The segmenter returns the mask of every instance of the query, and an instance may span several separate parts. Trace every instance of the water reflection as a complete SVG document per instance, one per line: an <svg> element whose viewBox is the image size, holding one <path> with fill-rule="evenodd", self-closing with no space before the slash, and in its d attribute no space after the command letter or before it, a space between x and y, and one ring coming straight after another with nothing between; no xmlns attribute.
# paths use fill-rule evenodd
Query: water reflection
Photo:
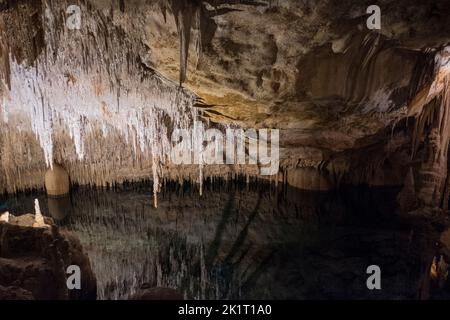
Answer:
<svg viewBox="0 0 450 320"><path fill-rule="evenodd" d="M54 221L60 224L62 223L71 215L72 211L72 205L71 201L70 196L64 196L62 197L58 197L56 198L52 197L48 197L47 200L48 212L50 216L54 219Z"/></svg>
<svg viewBox="0 0 450 320"><path fill-rule="evenodd" d="M153 208L150 188L139 189L135 186L119 190L97 190L77 189L67 199L50 199L43 211L48 212L64 227L76 232L89 256L98 281L99 299L125 299L134 294L143 283L155 286L175 288L189 298L202 299L253 299L396 298L413 298L417 295L418 282L423 273L423 245L410 240L411 228L394 221L394 193L390 190L349 191L344 194L302 192L292 189L278 189L270 185L251 186L207 184L202 198L196 191L185 186L168 185L161 195L158 209ZM379 264L383 272L383 292L368 291L366 287L366 267L371 264ZM15 199L14 204L17 210L26 203L26 196Z"/></svg>

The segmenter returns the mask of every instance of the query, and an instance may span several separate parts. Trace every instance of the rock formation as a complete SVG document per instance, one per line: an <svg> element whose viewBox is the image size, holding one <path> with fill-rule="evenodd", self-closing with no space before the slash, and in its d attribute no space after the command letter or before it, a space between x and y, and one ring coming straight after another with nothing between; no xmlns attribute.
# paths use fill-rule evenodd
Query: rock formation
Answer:
<svg viewBox="0 0 450 320"><path fill-rule="evenodd" d="M38 199L35 199L35 219L33 225L33 227L39 228L43 227L47 227L48 225L45 224L43 215L42 214L40 208Z"/></svg>
<svg viewBox="0 0 450 320"><path fill-rule="evenodd" d="M80 12L68 10L66 2L54 0L0 0L0 195L45 187L50 196L68 195L70 184L109 187L132 181L153 181L153 206L158 207L157 196L165 183L198 184L199 195L203 197L204 181L231 181L272 182L285 193L291 186L301 189L325 191L353 186L395 187L398 213L411 219L429 217L441 232L448 220L450 197L449 159L450 124L450 1L435 0L379 0L375 3L381 8L381 30L370 30L366 27L368 0L247 0L154 0L138 1L92 0L76 1ZM47 299L96 298L95 277L77 239L62 231L43 215L36 200L35 213L17 217L6 212L0 216L0 298ZM194 130L193 140L201 136L196 120L201 120L205 126L223 131L227 129L280 129L280 171L272 176L260 177L258 164L206 166L203 157L197 164L175 165L170 158L174 148L171 135L175 129ZM447 270L442 259L431 264L435 244L421 261L423 297L427 295L430 280L441 281ZM85 276L81 291L68 291L65 286L65 268L71 264L79 264ZM67 216L71 198L47 200L52 216L61 221ZM201 259L195 267L209 264L201 242L182 261L194 256ZM172 284L152 279L156 289L143 288L141 293L153 296ZM440 237L446 257L450 256L450 233L449 229ZM203 284L208 280L200 269L200 287L192 288L197 297L205 297ZM124 222L123 238L128 239L131 232L143 232L139 224L126 231ZM334 270L338 274L348 264L364 265L343 259ZM158 210L169 216L181 208L167 210L161 202ZM312 279L312 287L325 285L326 279ZM299 208L313 217L313 205ZM151 256L153 266L160 266L159 256ZM90 227L82 225L80 230L92 235ZM106 297L107 288L102 287L100 297ZM123 296L117 286L114 298ZM392 241L387 234L382 246ZM80 22L79 26L71 25L72 18ZM405 248L403 233L399 247ZM122 274L119 267L110 274ZM186 271L180 263L180 275ZM134 267L135 260L125 261ZM326 254L335 259L332 250Z"/></svg>
<svg viewBox="0 0 450 320"><path fill-rule="evenodd" d="M445 261L443 256L441 255L439 259L439 262L434 256L430 271L430 278L434 285L439 288L443 288L445 286L448 276L448 265Z"/></svg>
<svg viewBox="0 0 450 320"><path fill-rule="evenodd" d="M91 268L89 260L83 251L78 239L72 233L61 231L49 218L45 218L45 222L50 228L34 228L35 220L34 215L28 214L17 217L10 215L9 222L0 221L0 299L31 299L42 300L65 299L96 299L96 280ZM66 283L67 276L66 271L69 265L79 265L81 272L81 290L68 290Z"/></svg>
<svg viewBox="0 0 450 320"><path fill-rule="evenodd" d="M411 200L407 212L425 207L447 209L450 192L448 175L449 111L449 3L442 1L378 1L382 14L382 27L379 31L366 29L368 1L272 1L164 0L121 2L110 0L80 2L81 24L79 29L68 28L66 8L60 1L48 0L15 2L4 0L0 2L0 77L2 81L0 111L2 122L0 129L0 191L14 192L28 188L43 187L43 174L57 162L67 169L72 183L105 186L128 181L152 179L155 197L165 180L187 180L201 182L212 175L233 179L240 174L256 176L255 166L172 166L168 158L171 148L170 134L174 128L188 128L195 119L202 119L212 127L271 128L280 129L280 173L272 179L303 188L319 190L338 188L342 185L407 186L400 198Z"/></svg>
<svg viewBox="0 0 450 320"><path fill-rule="evenodd" d="M9 212L6 212L2 214L0 216L0 222L9 222Z"/></svg>
<svg viewBox="0 0 450 320"><path fill-rule="evenodd" d="M45 175L45 188L48 196L53 197L60 197L65 196L69 194L70 186L70 182L69 177L67 172L64 168L57 164L53 164L52 168L47 171Z"/></svg>

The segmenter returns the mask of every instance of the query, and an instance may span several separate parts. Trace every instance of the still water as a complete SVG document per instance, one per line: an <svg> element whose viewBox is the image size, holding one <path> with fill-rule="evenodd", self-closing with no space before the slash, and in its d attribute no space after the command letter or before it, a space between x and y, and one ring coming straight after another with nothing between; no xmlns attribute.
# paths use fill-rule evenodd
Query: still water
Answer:
<svg viewBox="0 0 450 320"><path fill-rule="evenodd" d="M391 190L356 189L338 193L321 193L282 188L267 184L252 185L211 183L206 185L202 196L191 186L168 185L160 195L158 208L154 208L150 185L130 185L112 190L79 188L74 189L69 197L61 199L47 199L45 194L37 192L10 197L8 203L11 213L20 214L33 211L33 198L39 197L43 213L52 216L57 224L76 233L89 257L98 282L98 299L128 299L143 285L175 288L187 298L200 299L336 299L359 298L386 299L417 298L420 279L426 271L431 240L427 240L406 223L394 218L395 191ZM368 265L379 265L382 271L382 290L369 291L366 285Z"/></svg>

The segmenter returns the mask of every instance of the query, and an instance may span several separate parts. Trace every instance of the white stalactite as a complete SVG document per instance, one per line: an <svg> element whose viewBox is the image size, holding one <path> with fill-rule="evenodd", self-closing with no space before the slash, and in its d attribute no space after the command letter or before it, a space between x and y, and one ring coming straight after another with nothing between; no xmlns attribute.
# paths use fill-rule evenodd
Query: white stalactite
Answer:
<svg viewBox="0 0 450 320"><path fill-rule="evenodd" d="M11 71L11 91L3 97L2 115L5 120L15 115L24 116L30 120L31 127L41 146L47 166L51 167L54 160L54 139L56 127L67 131L73 141L78 160L82 161L87 153L86 138L94 129L100 128L104 137L112 129L130 142L130 152L138 159L137 153L151 156L155 198L159 191L162 172L162 164L168 161L171 149L170 133L167 125L169 119L170 128L188 128L197 115L197 110L193 107L195 96L143 68L140 61L139 44L121 37L113 23L104 25L95 13L85 10L83 17L83 29L78 31L67 30L64 25L64 20L59 17L59 5L53 2L51 7L46 8L43 18L46 24L45 37L46 47L33 66L22 65L10 57ZM27 131L29 124L22 122L20 130Z"/></svg>

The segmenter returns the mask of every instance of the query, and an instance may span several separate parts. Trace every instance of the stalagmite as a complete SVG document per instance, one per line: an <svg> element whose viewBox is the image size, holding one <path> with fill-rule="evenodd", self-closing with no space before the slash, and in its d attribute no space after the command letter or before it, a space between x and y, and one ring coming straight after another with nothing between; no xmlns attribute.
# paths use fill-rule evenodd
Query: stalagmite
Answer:
<svg viewBox="0 0 450 320"><path fill-rule="evenodd" d="M33 225L33 227L45 227L47 226L44 221L44 218L41 212L38 199L35 199L35 221Z"/></svg>
<svg viewBox="0 0 450 320"><path fill-rule="evenodd" d="M0 222L9 222L9 212L6 212L2 214L0 216Z"/></svg>

